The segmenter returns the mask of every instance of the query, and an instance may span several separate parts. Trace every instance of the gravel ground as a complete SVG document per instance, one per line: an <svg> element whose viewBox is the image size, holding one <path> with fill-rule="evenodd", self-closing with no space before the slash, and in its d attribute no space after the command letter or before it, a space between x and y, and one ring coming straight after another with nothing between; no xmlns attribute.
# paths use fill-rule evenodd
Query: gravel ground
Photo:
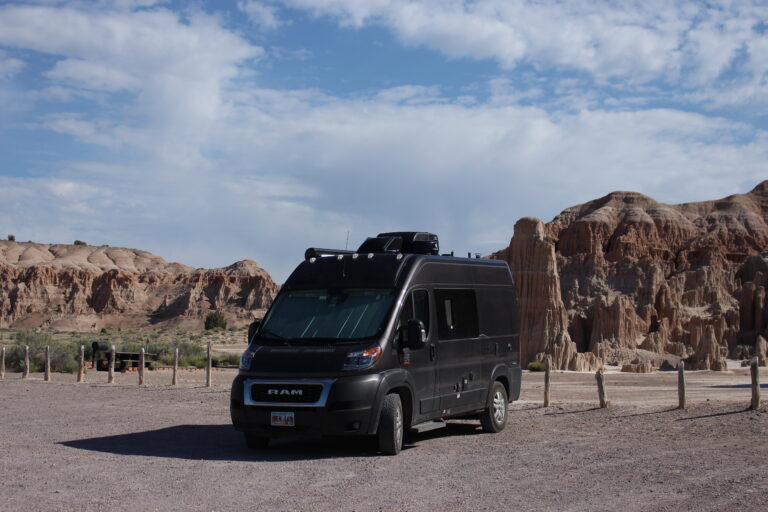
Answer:
<svg viewBox="0 0 768 512"><path fill-rule="evenodd" d="M138 388L136 373L119 374L117 384L107 386L105 373L90 372L88 384L75 384L73 375L55 375L52 383L43 382L39 373L26 381L11 373L0 384L0 510L203 510L207 511L244 510L591 510L768 510L768 411L746 411L750 399L749 378L745 370L722 373L694 372L688 373L689 409L676 411L676 375L668 372L649 375L607 374L609 409L596 409L596 388L593 374L553 373L553 408L541 408L542 374L524 373L522 400L510 405L510 421L502 434L480 434L477 421L452 421L447 428L416 436L397 457L377 456L366 440L281 440L265 452L249 452L229 423L228 394L235 370L214 370L214 387L204 388L204 371L182 372L180 387L170 388L170 372L147 372L147 386Z"/></svg>

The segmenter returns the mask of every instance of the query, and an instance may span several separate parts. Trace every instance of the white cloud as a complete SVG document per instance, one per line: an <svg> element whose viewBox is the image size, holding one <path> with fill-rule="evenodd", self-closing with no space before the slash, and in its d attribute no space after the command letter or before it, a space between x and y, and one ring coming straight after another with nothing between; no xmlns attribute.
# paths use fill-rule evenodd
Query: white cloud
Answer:
<svg viewBox="0 0 768 512"><path fill-rule="evenodd" d="M73 163L43 186L40 178L19 179L0 184L11 207L33 212L32 221L16 219L9 229L40 239L55 225L69 238L85 238L101 243L135 245L190 264L219 266L244 256L255 259L283 280L307 246L342 245L349 228L353 247L366 236L389 229L425 229L440 233L445 250L490 252L507 244L515 220L524 215L540 215L546 220L562 209L618 189L638 190L667 203L716 198L741 191L768 176L768 136L745 125L700 115L666 110L619 112L592 110L554 116L541 109L511 105L499 107L492 100L469 107L447 101L409 105L374 96L352 100L325 97L319 106L308 92L303 102L292 96L273 111L279 92L254 91L250 101L218 123L204 145L217 152L217 160L197 161L168 170L161 161L145 161L136 166L105 168L93 163ZM83 204L99 215L75 214Z"/></svg>
<svg viewBox="0 0 768 512"><path fill-rule="evenodd" d="M768 134L748 125L715 117L666 109L639 109L624 100L621 110L606 109L592 91L585 92L581 78L555 83L559 105L534 106L549 85L531 79L523 89L508 78L496 78L457 100L444 96L439 87L407 85L345 97L318 90L279 90L259 87L248 67L263 51L223 26L222 19L194 11L183 17L162 7L131 9L23 6L0 7L0 46L48 55L44 84L27 97L51 105L32 125L107 152L39 165L35 176L23 176L7 162L0 170L0 222L21 239L64 241L80 238L95 243L136 246L191 265L222 266L245 257L255 259L282 281L308 246L343 246L349 229L351 246L382 230L423 229L439 233L445 250L490 252L506 245L516 219L526 214L549 218L566 207L618 189L634 189L670 203L720 197L743 190L768 176ZM544 61L550 66L573 66L606 80L617 76L636 81L683 72L680 13L691 6L634 5L632 12L577 3L562 4L506 2L364 2L295 0L291 5L312 8L358 26L372 22L389 24L407 43L429 45L452 55L495 58L509 66L524 61ZM692 55L720 52L709 68L691 58L689 80L711 82L728 64L743 27L723 29L734 42L722 48L700 36ZM757 74L766 63L750 57L749 64ZM759 39L748 42L750 55L762 47ZM568 23L564 21L578 6L585 11Z"/></svg>
<svg viewBox="0 0 768 512"><path fill-rule="evenodd" d="M111 92L117 92L123 90L140 90L142 83L141 79L115 67L114 64L107 65L103 63L93 62L77 59L65 59L57 62L51 70L46 73L47 77L52 80L82 88Z"/></svg>
<svg viewBox="0 0 768 512"><path fill-rule="evenodd" d="M728 2L712 4L691 1L679 2L656 0L642 2L527 0L379 0L364 2L353 0L282 0L283 4L333 18L342 25L358 27L374 24L386 26L404 43L432 48L454 58L495 59L503 68L512 69L521 64L531 64L540 68L574 70L590 74L598 83L631 84L637 85L654 81L690 88L710 85L738 66L738 82L760 83L768 70L765 54L766 35L757 32L754 27L768 18L768 7L761 1Z"/></svg>
<svg viewBox="0 0 768 512"><path fill-rule="evenodd" d="M284 23L278 18L277 7L268 4L261 0L242 0L237 2L238 9L244 12L253 23L262 28L271 29L276 29Z"/></svg>
<svg viewBox="0 0 768 512"><path fill-rule="evenodd" d="M0 80L10 78L19 72L25 67L25 63L21 60L17 58L7 56L6 52L0 51Z"/></svg>
<svg viewBox="0 0 768 512"><path fill-rule="evenodd" d="M443 101L439 96L440 91L438 87L411 86L399 86L393 88L385 89L377 93L377 99L387 103L404 103L408 104L429 103L436 101Z"/></svg>

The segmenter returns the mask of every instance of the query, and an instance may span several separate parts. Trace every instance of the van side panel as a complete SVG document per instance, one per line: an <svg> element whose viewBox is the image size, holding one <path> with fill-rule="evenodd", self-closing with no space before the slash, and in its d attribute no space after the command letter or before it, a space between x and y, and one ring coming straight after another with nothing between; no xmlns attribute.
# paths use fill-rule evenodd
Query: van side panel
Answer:
<svg viewBox="0 0 768 512"><path fill-rule="evenodd" d="M519 363L519 323L516 304L514 287L502 286L504 287L486 287L478 289L478 308L480 316L481 333L488 337L488 343L494 343L490 350L494 354L502 357L512 363Z"/></svg>
<svg viewBox="0 0 768 512"><path fill-rule="evenodd" d="M479 329L475 337L437 341L438 393L440 397L440 409L446 415L484 408L492 380L498 377L507 383L511 400L519 397L520 382L519 355L519 320L512 277L508 266L482 261L425 260L413 273L410 286L422 286L430 288L439 295L441 290L473 290L476 298ZM440 300L435 300L435 308L441 307Z"/></svg>

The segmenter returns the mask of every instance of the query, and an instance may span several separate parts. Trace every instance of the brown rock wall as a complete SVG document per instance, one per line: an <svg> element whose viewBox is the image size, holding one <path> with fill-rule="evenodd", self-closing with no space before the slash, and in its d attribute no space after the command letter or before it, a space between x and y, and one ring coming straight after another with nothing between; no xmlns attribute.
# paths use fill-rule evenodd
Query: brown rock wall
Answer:
<svg viewBox="0 0 768 512"><path fill-rule="evenodd" d="M508 252L508 258L515 281L519 302L521 325L521 359L526 363L535 360L542 360L545 354L551 354L554 368L579 370L583 371L598 368L600 363L593 354L580 354L567 329L568 316L560 295L560 285L553 242L548 238L542 222L532 218L522 218L515 224L515 234Z"/></svg>
<svg viewBox="0 0 768 512"><path fill-rule="evenodd" d="M630 364L639 349L663 356L690 357L697 366L718 369L725 368L725 355L736 357L751 353L759 335L768 336L768 311L766 292L768 281L768 246L768 180L746 194L737 194L719 200L668 206L635 192L614 192L602 198L565 210L546 225L529 217L518 222L510 246L491 257L509 261L515 278L524 284L517 287L523 322L529 324L521 333L522 344L529 348L525 363L539 353L568 349L567 339L577 348L577 355L566 351L569 361L586 352L608 364Z"/></svg>
<svg viewBox="0 0 768 512"><path fill-rule="evenodd" d="M128 327L141 327L155 324L199 327L208 313L214 310L222 311L234 325L247 323L269 306L278 289L268 274L253 262L246 260L222 269L196 269L175 263L166 263L160 258L143 251L83 246L49 246L28 243L0 242L0 327L46 327L67 330L85 330L111 326Z"/></svg>

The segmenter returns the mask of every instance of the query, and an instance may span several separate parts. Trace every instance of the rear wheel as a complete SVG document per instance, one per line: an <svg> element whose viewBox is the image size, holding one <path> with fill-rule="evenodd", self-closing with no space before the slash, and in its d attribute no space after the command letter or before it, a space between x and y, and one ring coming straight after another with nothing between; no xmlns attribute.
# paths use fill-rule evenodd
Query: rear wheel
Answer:
<svg viewBox="0 0 768 512"><path fill-rule="evenodd" d="M245 433L244 435L247 447L253 450L257 450L266 449L269 444L269 438L260 436L250 433Z"/></svg>
<svg viewBox="0 0 768 512"><path fill-rule="evenodd" d="M399 394L393 393L385 397L379 422L377 435L379 450L386 455L396 455L401 451L404 431L403 413L401 400Z"/></svg>
<svg viewBox="0 0 768 512"><path fill-rule="evenodd" d="M482 428L485 432L496 433L504 429L507 421L507 415L508 396L504 385L497 380L493 385L486 408L480 415Z"/></svg>

